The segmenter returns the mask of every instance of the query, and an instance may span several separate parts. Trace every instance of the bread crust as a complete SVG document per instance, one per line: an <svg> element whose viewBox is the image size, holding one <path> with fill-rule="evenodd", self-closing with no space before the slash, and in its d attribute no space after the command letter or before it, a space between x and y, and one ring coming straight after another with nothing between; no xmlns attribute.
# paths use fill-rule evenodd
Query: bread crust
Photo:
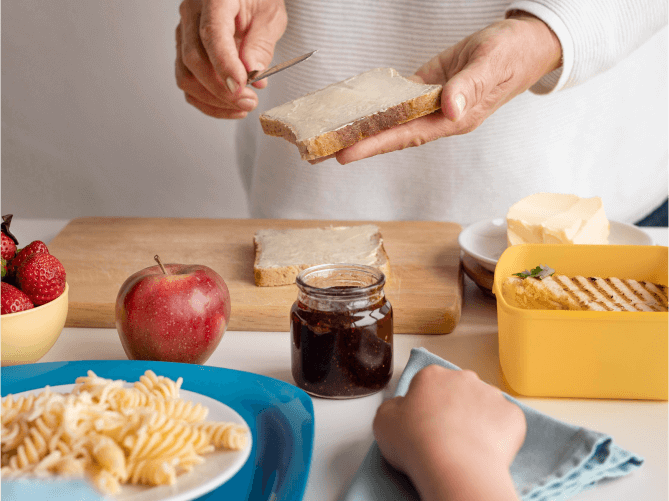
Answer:
<svg viewBox="0 0 669 501"><path fill-rule="evenodd" d="M254 248L255 252L254 269L254 280L256 286L263 287L277 286L294 284L297 276L304 269L314 266L328 263L303 263L286 266L281 266L263 267L258 265L263 251L262 246L254 234ZM383 245L383 240L379 231L372 236L379 241L376 251L377 257L374 267L382 271L388 280L391 272L390 261Z"/></svg>
<svg viewBox="0 0 669 501"><path fill-rule="evenodd" d="M344 148L352 145L361 140L393 127L436 111L441 108L441 85L440 87L394 106L359 119L342 127L308 139L298 141L295 132L289 124L279 119L271 118L263 114L260 115L260 121L264 133L271 136L281 137L296 145L303 160L312 160L331 155Z"/></svg>

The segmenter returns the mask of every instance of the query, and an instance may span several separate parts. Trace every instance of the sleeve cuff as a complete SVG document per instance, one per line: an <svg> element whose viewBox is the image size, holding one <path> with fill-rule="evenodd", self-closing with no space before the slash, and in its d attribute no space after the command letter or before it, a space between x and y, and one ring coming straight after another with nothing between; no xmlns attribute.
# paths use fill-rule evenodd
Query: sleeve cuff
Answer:
<svg viewBox="0 0 669 501"><path fill-rule="evenodd" d="M574 49L573 40L567 27L559 16L554 12L545 6L530 0L520 0L512 3L505 11L508 12L515 10L521 10L533 15L542 20L555 34L560 42L562 49L562 66L541 78L538 82L531 87L530 91L536 94L547 94L564 88L569 78L574 62Z"/></svg>

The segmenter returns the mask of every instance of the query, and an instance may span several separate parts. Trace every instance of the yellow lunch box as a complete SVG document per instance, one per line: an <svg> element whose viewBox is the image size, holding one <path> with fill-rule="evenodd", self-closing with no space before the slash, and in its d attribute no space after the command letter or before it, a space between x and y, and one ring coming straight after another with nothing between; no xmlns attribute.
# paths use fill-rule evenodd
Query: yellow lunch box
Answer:
<svg viewBox="0 0 669 501"><path fill-rule="evenodd" d="M507 248L496 265L493 288L497 303L500 364L504 377L514 391L526 396L668 400L668 312L565 311L521 309L510 305L502 295L502 282L506 277L540 265L548 265L564 276L611 277L649 281L666 286L668 282L668 248L664 246L525 244Z"/></svg>

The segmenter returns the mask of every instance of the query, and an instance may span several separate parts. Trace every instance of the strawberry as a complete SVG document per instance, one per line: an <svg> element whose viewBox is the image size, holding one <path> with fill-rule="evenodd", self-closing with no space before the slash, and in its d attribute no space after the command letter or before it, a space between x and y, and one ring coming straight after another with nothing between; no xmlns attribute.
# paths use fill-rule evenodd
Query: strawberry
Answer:
<svg viewBox="0 0 669 501"><path fill-rule="evenodd" d="M12 239L3 231L0 236L1 238L1 258L7 261L11 260L14 256L16 252L16 245Z"/></svg>
<svg viewBox="0 0 669 501"><path fill-rule="evenodd" d="M56 257L46 253L38 253L32 255L18 267L16 278L20 289L27 294L33 303L37 306L47 303L55 299L61 295L65 289L66 275L65 270L62 264Z"/></svg>
<svg viewBox="0 0 669 501"><path fill-rule="evenodd" d="M1 296L0 300L1 306L1 315L27 310L33 308L33 304L28 296L23 292L12 285L2 282L1 287Z"/></svg>
<svg viewBox="0 0 669 501"><path fill-rule="evenodd" d="M44 242L37 240L32 242L16 254L12 260L8 262L7 271L9 275L15 275L20 267L28 258L34 254L43 253L49 254L48 248Z"/></svg>
<svg viewBox="0 0 669 501"><path fill-rule="evenodd" d="M18 241L14 235L10 231L10 226L13 216L12 214L2 215L1 232L1 257L7 261L7 262L13 258L16 252L16 246L18 245Z"/></svg>

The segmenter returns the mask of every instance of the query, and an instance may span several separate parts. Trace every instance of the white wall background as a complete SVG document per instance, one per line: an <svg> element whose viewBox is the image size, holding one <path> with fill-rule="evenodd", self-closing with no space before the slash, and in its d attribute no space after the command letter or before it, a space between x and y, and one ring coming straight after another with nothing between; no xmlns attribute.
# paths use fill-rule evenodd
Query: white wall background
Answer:
<svg viewBox="0 0 669 501"><path fill-rule="evenodd" d="M246 194L237 167L235 140L237 123L209 118L187 104L174 79L175 41L179 0L127 0L105 1L67 0L3 0L2 5L2 136L1 211L18 217L61 218L91 216L248 217Z"/></svg>

